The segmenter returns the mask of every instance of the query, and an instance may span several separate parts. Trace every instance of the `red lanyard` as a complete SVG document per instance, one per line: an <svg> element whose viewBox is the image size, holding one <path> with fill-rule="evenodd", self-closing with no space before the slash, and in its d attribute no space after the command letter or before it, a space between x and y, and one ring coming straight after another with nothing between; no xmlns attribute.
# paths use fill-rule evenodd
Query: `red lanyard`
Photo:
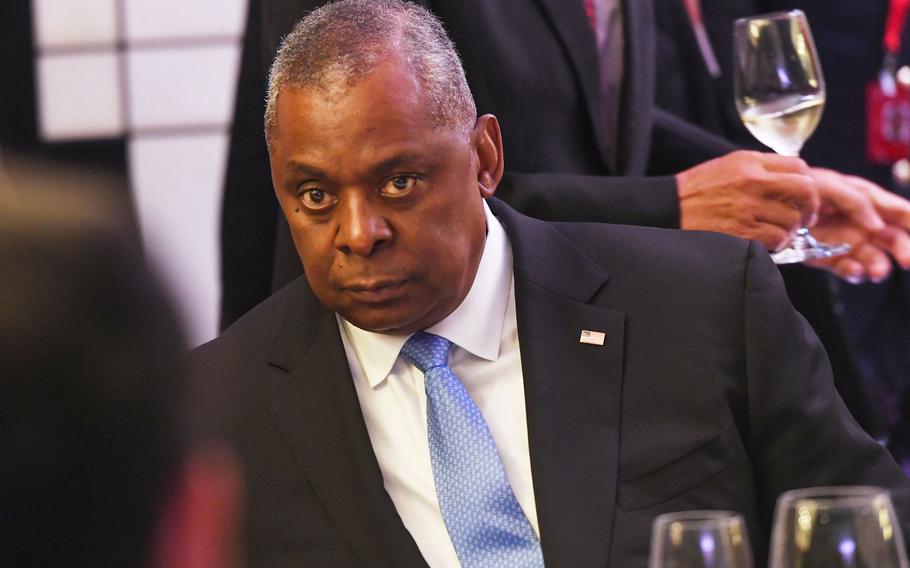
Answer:
<svg viewBox="0 0 910 568"><path fill-rule="evenodd" d="M887 53L898 54L901 47L901 38L906 19L908 7L910 7L910 0L890 0L888 13L883 41L883 47Z"/></svg>
<svg viewBox="0 0 910 568"><path fill-rule="evenodd" d="M700 51L705 65L710 75L715 78L721 76L721 70L706 30L704 25L701 4L701 0L683 0L684 6L691 24ZM910 2L910 0L902 0L906 2Z"/></svg>

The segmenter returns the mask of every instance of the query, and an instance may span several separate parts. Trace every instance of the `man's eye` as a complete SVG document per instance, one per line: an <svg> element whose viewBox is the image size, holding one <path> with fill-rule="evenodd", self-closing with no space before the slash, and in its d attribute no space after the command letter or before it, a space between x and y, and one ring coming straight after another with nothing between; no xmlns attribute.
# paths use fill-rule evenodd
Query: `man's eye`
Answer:
<svg viewBox="0 0 910 568"><path fill-rule="evenodd" d="M411 191L418 182L418 177L413 175L399 175L391 178L382 189L383 194L392 197L397 197L405 195Z"/></svg>
<svg viewBox="0 0 910 568"><path fill-rule="evenodd" d="M307 189L301 192L299 197L304 207L311 210L322 210L331 207L335 202L335 196L332 194L321 189L312 188L314 189Z"/></svg>

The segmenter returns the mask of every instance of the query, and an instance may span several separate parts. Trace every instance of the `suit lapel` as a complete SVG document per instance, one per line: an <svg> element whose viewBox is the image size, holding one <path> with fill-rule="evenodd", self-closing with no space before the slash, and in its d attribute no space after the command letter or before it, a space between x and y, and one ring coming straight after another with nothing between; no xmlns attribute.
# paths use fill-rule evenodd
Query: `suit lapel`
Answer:
<svg viewBox="0 0 910 568"><path fill-rule="evenodd" d="M595 38L584 10L582 0L535 0L547 16L564 47L574 70L576 78L580 85L592 124L598 149L604 164L608 164L607 142L603 137L601 122L601 109L599 89L599 62Z"/></svg>
<svg viewBox="0 0 910 568"><path fill-rule="evenodd" d="M515 289L522 368L524 379L533 481L545 560L548 567L602 566L607 564L617 490L624 314L588 304L606 282L607 275L583 255L552 225L520 216L494 202L490 204L505 227L512 243L515 268ZM582 329L606 333L604 346L579 343Z"/></svg>
<svg viewBox="0 0 910 568"><path fill-rule="evenodd" d="M649 153L656 70L655 26L651 0L623 0L624 41L624 71L617 139L617 171L619 175L642 175L646 172Z"/></svg>
<svg viewBox="0 0 910 568"><path fill-rule="evenodd" d="M306 287L302 286L308 308L290 309L286 315L284 325L275 342L269 363L288 372L279 378L273 376L263 386L266 402L277 429L286 441L304 471L306 479L336 525L341 535L365 566L426 566L418 549L404 526L383 486L383 481L362 416L334 314L320 307Z"/></svg>

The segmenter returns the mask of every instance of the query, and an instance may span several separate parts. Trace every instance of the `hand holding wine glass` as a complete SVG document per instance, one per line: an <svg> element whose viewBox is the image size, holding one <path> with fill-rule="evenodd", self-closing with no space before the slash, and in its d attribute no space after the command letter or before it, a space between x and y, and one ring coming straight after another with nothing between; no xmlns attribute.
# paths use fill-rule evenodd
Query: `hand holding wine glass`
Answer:
<svg viewBox="0 0 910 568"><path fill-rule="evenodd" d="M798 156L803 144L814 131L820 119L825 101L825 84L809 27L804 14L799 9L737 20L734 27L735 60L734 71L735 98L737 109L745 125L756 138L779 154L787 156ZM817 242L810 234L806 226L794 233L789 246L771 255L776 263L790 263L835 256L846 253L850 247L842 244L831 246Z"/></svg>

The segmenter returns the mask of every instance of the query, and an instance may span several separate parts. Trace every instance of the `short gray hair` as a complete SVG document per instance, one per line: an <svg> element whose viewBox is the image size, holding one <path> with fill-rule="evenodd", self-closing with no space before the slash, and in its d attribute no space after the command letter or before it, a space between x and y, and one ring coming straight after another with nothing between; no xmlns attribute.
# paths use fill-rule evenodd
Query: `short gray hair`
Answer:
<svg viewBox="0 0 910 568"><path fill-rule="evenodd" d="M341 0L324 5L305 16L282 41L270 72L265 117L265 135L269 144L275 127L279 91L286 88L319 88L327 91L340 85L351 86L368 75L391 55L399 55L412 67L426 97L428 110L435 126L462 128L467 132L472 128L476 119L476 107L455 47L439 20L425 8L399 0Z"/></svg>

